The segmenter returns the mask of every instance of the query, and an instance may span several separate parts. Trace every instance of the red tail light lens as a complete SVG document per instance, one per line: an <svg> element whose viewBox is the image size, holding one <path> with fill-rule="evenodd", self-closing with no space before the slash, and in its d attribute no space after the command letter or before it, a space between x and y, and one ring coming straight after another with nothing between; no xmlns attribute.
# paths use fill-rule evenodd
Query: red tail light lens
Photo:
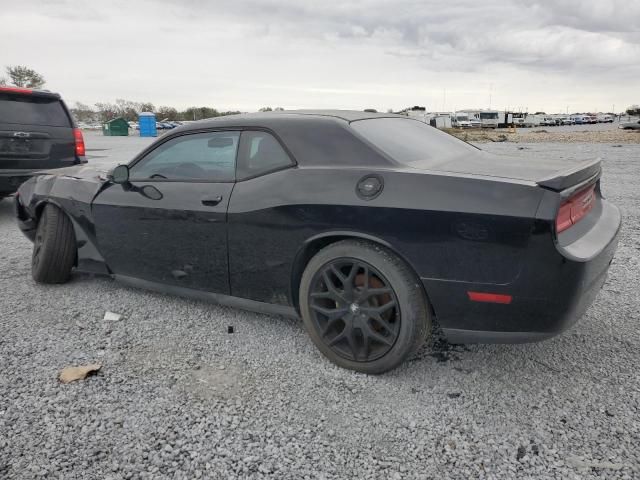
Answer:
<svg viewBox="0 0 640 480"><path fill-rule="evenodd" d="M567 200L562 203L559 209L556 219L556 232L559 233L566 230L577 223L589 213L594 206L596 201L595 188L595 184L575 194Z"/></svg>
<svg viewBox="0 0 640 480"><path fill-rule="evenodd" d="M83 136L81 130L77 128L75 128L73 132L74 132L75 146L75 154L80 157L85 156L86 151Z"/></svg>

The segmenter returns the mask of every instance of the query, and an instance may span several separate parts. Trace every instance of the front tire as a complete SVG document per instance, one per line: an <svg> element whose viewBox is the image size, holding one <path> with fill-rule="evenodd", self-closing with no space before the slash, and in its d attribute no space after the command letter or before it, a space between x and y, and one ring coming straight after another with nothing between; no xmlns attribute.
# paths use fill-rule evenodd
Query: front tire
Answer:
<svg viewBox="0 0 640 480"><path fill-rule="evenodd" d="M403 260L384 247L366 241L344 240L330 245L319 252L309 262L302 276L300 288L300 308L304 324L314 344L329 360L342 367L370 374L380 374L396 368L422 345L431 329L431 317L427 300L419 280Z"/></svg>
<svg viewBox="0 0 640 480"><path fill-rule="evenodd" d="M54 205L48 203L44 208L39 220L35 236L32 260L32 277L36 282L49 284L64 283L69 279L76 257L76 244L74 231L70 220L64 212Z"/></svg>

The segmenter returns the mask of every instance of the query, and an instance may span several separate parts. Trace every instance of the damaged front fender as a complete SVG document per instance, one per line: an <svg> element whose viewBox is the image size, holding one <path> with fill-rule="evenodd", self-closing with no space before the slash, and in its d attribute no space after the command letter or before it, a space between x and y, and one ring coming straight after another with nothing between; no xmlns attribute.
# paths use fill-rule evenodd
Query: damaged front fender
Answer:
<svg viewBox="0 0 640 480"><path fill-rule="evenodd" d="M54 204L67 214L73 225L77 246L77 260L76 265L79 270L95 273L110 274L109 270L97 247L94 220L91 211L91 203L106 182L106 177L103 172L84 166L77 166L46 172L33 177L23 184L18 190L15 201L16 216L19 227L28 238L33 241L38 220L46 203Z"/></svg>

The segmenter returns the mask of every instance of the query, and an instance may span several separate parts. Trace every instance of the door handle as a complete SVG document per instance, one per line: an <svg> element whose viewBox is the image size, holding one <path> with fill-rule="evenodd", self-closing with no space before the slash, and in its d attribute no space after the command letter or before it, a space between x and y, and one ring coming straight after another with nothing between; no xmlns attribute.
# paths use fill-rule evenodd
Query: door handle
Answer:
<svg viewBox="0 0 640 480"><path fill-rule="evenodd" d="M201 199L201 203L206 206L215 206L219 204L222 201L223 197L219 195L218 196L212 197L205 197Z"/></svg>

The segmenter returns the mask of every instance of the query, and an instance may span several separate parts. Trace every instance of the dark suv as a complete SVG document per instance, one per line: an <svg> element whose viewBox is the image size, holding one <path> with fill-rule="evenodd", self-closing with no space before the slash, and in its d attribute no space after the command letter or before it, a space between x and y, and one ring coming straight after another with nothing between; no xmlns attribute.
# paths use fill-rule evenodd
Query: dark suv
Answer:
<svg viewBox="0 0 640 480"><path fill-rule="evenodd" d="M86 162L84 140L81 132L76 126L67 108L59 94L43 91L21 88L0 86L0 199L15 192L20 184L38 171L64 167Z"/></svg>

